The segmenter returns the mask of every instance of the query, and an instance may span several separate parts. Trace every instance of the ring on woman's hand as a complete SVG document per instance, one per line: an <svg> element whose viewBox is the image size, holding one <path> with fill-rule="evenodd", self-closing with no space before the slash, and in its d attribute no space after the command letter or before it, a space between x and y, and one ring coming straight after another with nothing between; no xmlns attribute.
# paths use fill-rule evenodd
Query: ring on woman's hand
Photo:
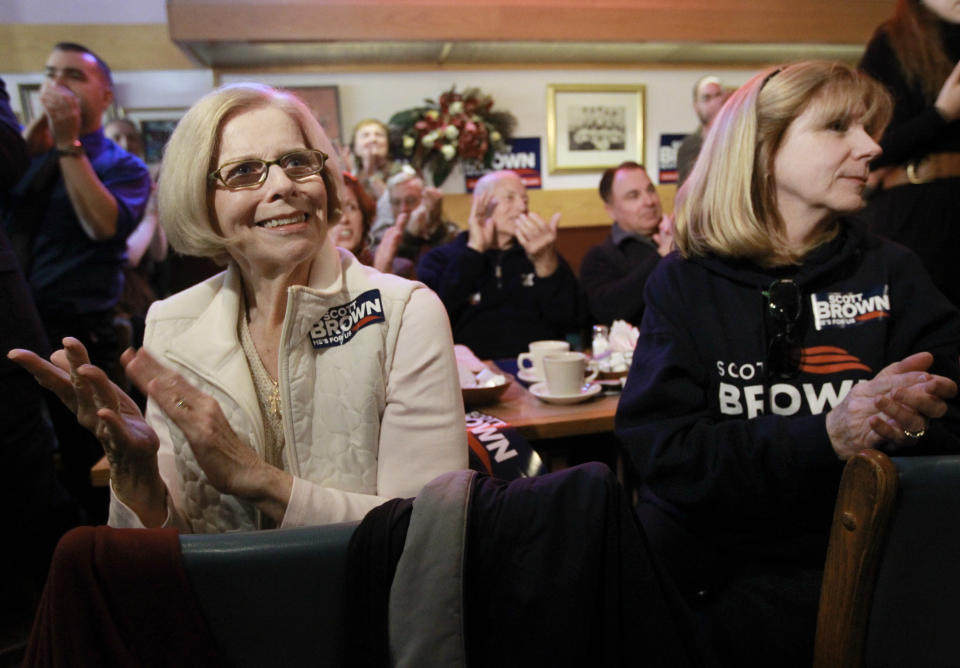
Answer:
<svg viewBox="0 0 960 668"><path fill-rule="evenodd" d="M181 409L190 410L190 406L186 403L182 397L179 397L176 402L176 407ZM905 432L906 434L906 429Z"/></svg>
<svg viewBox="0 0 960 668"><path fill-rule="evenodd" d="M918 430L914 431L904 428L903 432L906 437L913 439L918 439L924 435L926 431L926 425L924 425Z"/></svg>

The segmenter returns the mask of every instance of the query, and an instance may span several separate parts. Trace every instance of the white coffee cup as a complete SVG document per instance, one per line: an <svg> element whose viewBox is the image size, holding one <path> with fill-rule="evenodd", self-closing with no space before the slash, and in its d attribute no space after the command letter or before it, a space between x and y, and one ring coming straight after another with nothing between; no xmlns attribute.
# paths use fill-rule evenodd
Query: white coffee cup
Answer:
<svg viewBox="0 0 960 668"><path fill-rule="evenodd" d="M556 340L542 340L529 343L529 352L525 352L520 354L517 359L518 371L525 371L538 378L543 378L543 367L542 362L544 355L548 353L569 351L570 344L566 341ZM524 362L529 362L531 366L525 366Z"/></svg>
<svg viewBox="0 0 960 668"><path fill-rule="evenodd" d="M579 394L585 385L596 378L598 372L594 368L589 375L586 374L588 363L586 356L579 352L552 352L543 356L543 368L548 392L555 396L566 396Z"/></svg>

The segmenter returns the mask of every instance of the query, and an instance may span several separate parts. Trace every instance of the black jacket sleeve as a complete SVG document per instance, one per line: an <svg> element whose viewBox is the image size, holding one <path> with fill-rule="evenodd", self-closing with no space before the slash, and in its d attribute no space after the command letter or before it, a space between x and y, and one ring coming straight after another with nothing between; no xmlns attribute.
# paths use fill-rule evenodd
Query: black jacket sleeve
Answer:
<svg viewBox="0 0 960 668"><path fill-rule="evenodd" d="M488 272L488 260L484 255L470 248L458 238L452 242L433 249L424 255L417 267L417 277L437 294L447 310L451 323L456 323L461 312L469 305L470 297L481 289Z"/></svg>
<svg viewBox="0 0 960 668"><path fill-rule="evenodd" d="M0 78L0 193L6 192L16 184L25 172L29 163L26 145L20 133L19 125L9 103L9 96L5 87L4 81Z"/></svg>
<svg viewBox="0 0 960 668"><path fill-rule="evenodd" d="M894 114L881 142L883 153L874 163L874 167L899 164L921 157L935 150L945 150L941 142L949 124L940 114L930 101L926 100L919 88L908 84L902 72L897 57L882 26L869 43L860 63L859 68L887 87L894 99Z"/></svg>
<svg viewBox="0 0 960 668"><path fill-rule="evenodd" d="M581 284L586 295L590 311L598 322L609 324L618 319L622 319L639 326L645 303L644 292L647 279L656 267L661 256L653 249L638 262L624 268L625 259L616 257L617 249L609 240L602 244L594 247L588 251L582 262L580 273Z"/></svg>
<svg viewBox="0 0 960 668"><path fill-rule="evenodd" d="M887 357L891 363L918 352L929 352L935 357L929 373L947 377L960 384L960 358L957 353L960 346L960 313L937 291L918 257L900 247L889 246L887 251L893 254L890 264L892 268L891 285L893 303L910 305L908 314L895 320L892 324ZM948 412L943 418L930 420L926 435L909 448L890 451L892 455L960 453L960 400L955 396L948 404Z"/></svg>
<svg viewBox="0 0 960 668"><path fill-rule="evenodd" d="M558 266L554 273L546 277L536 277L534 281L534 289L541 313L545 320L563 331L574 331L579 329L581 312L580 306L582 302L580 288L577 278L568 264L562 257L558 255Z"/></svg>
<svg viewBox="0 0 960 668"><path fill-rule="evenodd" d="M451 321L455 325L464 311L471 307L471 299L474 294L483 290L493 276L495 262L491 253L480 253L467 246L464 232L460 237L445 245L432 250L424 256L417 268L417 278L437 293L446 308ZM558 268L552 275L534 280L533 291L537 311L542 319L561 330L573 331L580 325L579 318L581 312L579 284L570 267L562 257L558 257ZM524 271L533 271L529 261L523 258ZM509 263L513 269L503 271L516 271L515 264Z"/></svg>

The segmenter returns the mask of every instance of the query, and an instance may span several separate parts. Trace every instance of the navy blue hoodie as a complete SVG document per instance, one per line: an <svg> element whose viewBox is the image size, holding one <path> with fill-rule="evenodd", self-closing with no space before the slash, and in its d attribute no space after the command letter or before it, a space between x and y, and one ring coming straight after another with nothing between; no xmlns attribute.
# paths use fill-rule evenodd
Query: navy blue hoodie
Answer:
<svg viewBox="0 0 960 668"><path fill-rule="evenodd" d="M653 544L683 589L694 601L725 589L733 578L800 568L822 569L833 506L842 466L826 435L825 416L858 381L872 378L886 366L917 352L929 351L936 357L931 372L957 380L960 348L960 315L934 287L918 259L909 251L842 222L839 236L812 252L802 266L770 270L748 261L711 256L686 260L674 254L661 261L646 285L646 307L632 366L618 409L615 429L643 483L638 511ZM777 325L767 318L764 290L783 277L799 283L803 307L796 335L803 352L798 376L786 380L768 373L767 345ZM960 407L953 401L945 418L934 421L911 452L960 451ZM789 624L775 618L726 620L733 628L750 629L751 636L763 633L762 625ZM814 606L802 615L812 629L816 603L816 589L799 597ZM728 606L723 614L736 618Z"/></svg>

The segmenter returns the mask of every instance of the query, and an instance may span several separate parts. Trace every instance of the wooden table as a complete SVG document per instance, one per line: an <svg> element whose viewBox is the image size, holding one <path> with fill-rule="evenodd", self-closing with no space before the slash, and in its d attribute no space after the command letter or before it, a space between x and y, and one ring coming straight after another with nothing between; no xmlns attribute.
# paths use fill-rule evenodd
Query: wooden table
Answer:
<svg viewBox="0 0 960 668"><path fill-rule="evenodd" d="M528 440L544 461L550 471L561 470L578 461L595 460L604 461L613 468L622 482L627 478L627 464L620 451L613 433L615 416L620 394L601 394L582 403L562 405L545 403L537 398L516 379L512 379L512 384L498 403L477 407L476 411L502 419Z"/></svg>
<svg viewBox="0 0 960 668"><path fill-rule="evenodd" d="M106 456L104 456L90 469L90 479L93 487L107 487L109 483L109 479L110 471L108 462Z"/></svg>
<svg viewBox="0 0 960 668"><path fill-rule="evenodd" d="M538 399L518 381L514 381L499 403L476 408L481 412L500 418L516 429L527 439L534 440L595 434L613 431L615 413L619 400L619 394L606 396L601 395L579 404L561 405L544 403Z"/></svg>

